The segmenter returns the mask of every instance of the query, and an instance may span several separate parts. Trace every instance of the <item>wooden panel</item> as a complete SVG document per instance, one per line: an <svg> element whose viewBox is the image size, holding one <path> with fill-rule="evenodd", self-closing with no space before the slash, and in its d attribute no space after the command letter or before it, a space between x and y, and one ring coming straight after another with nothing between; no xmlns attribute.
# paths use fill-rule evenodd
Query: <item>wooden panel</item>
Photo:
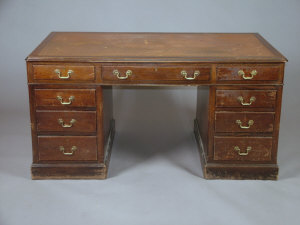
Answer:
<svg viewBox="0 0 300 225"><path fill-rule="evenodd" d="M39 160L44 161L93 161L97 160L97 148L96 137L92 136L38 136L38 142ZM61 151L60 146L64 147L65 154L72 153L71 147L76 146L77 149L73 152L73 155L66 155Z"/></svg>
<svg viewBox="0 0 300 225"><path fill-rule="evenodd" d="M217 90L216 93L216 106L219 107L231 107L250 108L254 108L258 107L265 108L273 108L275 107L276 95L277 91L275 90ZM255 98L251 105L242 105L241 100L238 98L242 97L242 102L247 104L251 102L251 98Z"/></svg>
<svg viewBox="0 0 300 225"><path fill-rule="evenodd" d="M238 161L242 162L246 161L251 162L267 161L271 161L272 143L272 137L214 137L214 160L229 161ZM247 148L251 146L251 150L248 151L248 155L239 155L239 153L243 154L247 154ZM236 145L241 151L234 150Z"/></svg>
<svg viewBox="0 0 300 225"><path fill-rule="evenodd" d="M95 107L96 103L95 98L95 89L35 89L35 102L36 106L58 106L66 108L75 107ZM71 102L71 104L65 105L64 105L60 102L64 102L67 103ZM57 99L58 95L62 97L62 100ZM73 101L71 97L72 96L74 97Z"/></svg>
<svg viewBox="0 0 300 225"><path fill-rule="evenodd" d="M246 82L265 81L276 81L279 79L280 75L280 66L279 64L275 65L263 64L225 64L221 65L217 65L217 80L220 81L244 81L240 83ZM244 76L240 74L239 75L239 71L243 71L244 72ZM256 71L256 75L251 75L251 72L253 72Z"/></svg>
<svg viewBox="0 0 300 225"><path fill-rule="evenodd" d="M102 112L102 118L99 118L100 123L101 122L103 129L102 131L103 139L104 146L109 140L109 135L115 127L112 127L113 113L113 93L112 86L103 86L102 89L102 94L103 98L102 105L103 103ZM106 151L105 156L107 153Z"/></svg>
<svg viewBox="0 0 300 225"><path fill-rule="evenodd" d="M205 179L219 179L240 180L277 180L278 178L278 166L275 164L238 164L218 163L207 163L203 171Z"/></svg>
<svg viewBox="0 0 300 225"><path fill-rule="evenodd" d="M280 125L280 119L282 108L281 109L282 101L282 92L283 86L278 86L277 88L278 90L276 103L275 116L275 120L274 124L275 124L274 128L273 137L273 150L272 155L274 162L277 162L278 146L279 135Z"/></svg>
<svg viewBox="0 0 300 225"><path fill-rule="evenodd" d="M218 132L239 132L237 133L244 132L273 132L274 122L274 113L270 112L259 113L257 112L241 112L243 113L235 112L216 112L215 117L215 131Z"/></svg>
<svg viewBox="0 0 300 225"><path fill-rule="evenodd" d="M96 132L96 112L92 111L91 112L69 111L39 111L36 113L37 123L37 131L51 131L72 132ZM68 127L62 127L66 125Z"/></svg>
<svg viewBox="0 0 300 225"><path fill-rule="evenodd" d="M191 66L167 65L169 66L159 65L155 66L155 65L148 66L136 65L135 66L129 65L120 66L120 65L114 66L102 66L102 77L103 81L111 81L123 83L138 81L162 81L160 82L169 81L183 81L189 83L193 83L199 81L206 81L210 80L210 76L211 70L210 66L201 66L197 65ZM126 71L131 70L133 75L126 76ZM119 78L112 72L116 70L120 73ZM188 80L183 76L182 71L186 71ZM200 71L198 76L194 76L194 72Z"/></svg>
<svg viewBox="0 0 300 225"><path fill-rule="evenodd" d="M91 81L95 80L95 76L94 67L92 66L87 66L69 65L59 64L55 65L49 64L51 65L33 65L33 79L38 80L46 80L51 83L51 80L59 80L64 82L77 81ZM57 69L60 73L61 74L56 73Z"/></svg>
<svg viewBox="0 0 300 225"><path fill-rule="evenodd" d="M28 85L29 96L30 110L30 123L31 131L32 149L32 155L33 163L37 163L38 162L38 158L37 141L37 136L36 119L36 108L34 102L34 86L32 85Z"/></svg>
<svg viewBox="0 0 300 225"><path fill-rule="evenodd" d="M238 61L244 62L255 61L271 61L282 62L287 60L259 35L252 33L169 33L102 33L80 32L56 32L50 34L32 54L26 60L35 61L43 60L54 61L63 61L100 62L108 61L112 62L129 61L152 61L156 62L167 61L216 61L220 62L227 61L237 62Z"/></svg>
<svg viewBox="0 0 300 225"><path fill-rule="evenodd" d="M41 163L37 164L33 163L31 167L32 179L36 180L41 179L107 179L107 166L103 164L99 163L92 162L88 163L84 162L80 163L73 163L71 164L67 162L65 163L56 163L51 162L47 163Z"/></svg>
<svg viewBox="0 0 300 225"><path fill-rule="evenodd" d="M198 87L197 90L197 100L196 115L196 119L195 123L197 123L197 128L199 128L199 133L202 143L204 149L206 154L208 153L209 135L210 123L209 112L210 114L209 103L209 87Z"/></svg>

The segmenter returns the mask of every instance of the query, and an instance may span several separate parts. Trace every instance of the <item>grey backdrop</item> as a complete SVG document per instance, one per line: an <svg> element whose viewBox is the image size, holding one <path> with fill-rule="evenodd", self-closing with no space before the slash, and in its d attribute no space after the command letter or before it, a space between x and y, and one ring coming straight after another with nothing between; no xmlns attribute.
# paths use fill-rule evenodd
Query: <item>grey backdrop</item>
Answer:
<svg viewBox="0 0 300 225"><path fill-rule="evenodd" d="M218 0L153 0L149 1L135 0L114 1L90 0L83 1L77 0L0 0L0 175L0 224L84 224L202 224L285 224L298 224L300 206L299 125L300 101L299 94L300 76L299 72L300 60L300 1L264 0L230 0L224 1ZM117 133L114 145L109 179L104 181L30 181L31 151L28 98L26 80L25 57L52 31L181 32L258 32L289 59L286 69L279 147L280 178L278 182L266 181L206 181L201 178L201 169L196 146L192 132L192 121L195 115L196 93L195 88L186 87L174 88L115 88L114 93L114 116L117 122Z"/></svg>

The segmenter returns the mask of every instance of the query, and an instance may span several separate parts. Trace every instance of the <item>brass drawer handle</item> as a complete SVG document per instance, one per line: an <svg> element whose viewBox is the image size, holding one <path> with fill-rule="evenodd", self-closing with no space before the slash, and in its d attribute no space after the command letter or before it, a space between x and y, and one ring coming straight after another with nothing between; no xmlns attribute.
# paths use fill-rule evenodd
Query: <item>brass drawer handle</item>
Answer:
<svg viewBox="0 0 300 225"><path fill-rule="evenodd" d="M188 77L188 73L184 70L183 71L182 69L181 74L186 80L192 80L196 79L196 77L200 75L200 71L198 70L194 71L193 76L194 77Z"/></svg>
<svg viewBox="0 0 300 225"><path fill-rule="evenodd" d="M254 78L255 74L256 76L258 72L256 71L258 70L252 70L250 73L251 76L245 76L245 72L243 70L239 70L238 73L238 75L242 76L242 78L246 80L250 80Z"/></svg>
<svg viewBox="0 0 300 225"><path fill-rule="evenodd" d="M61 71L59 69L55 69L54 71L58 76L60 79L69 79L71 75L73 72L73 70L68 70L67 75L68 76L63 76L61 75Z"/></svg>
<svg viewBox="0 0 300 225"><path fill-rule="evenodd" d="M236 120L236 125L237 123L240 127L240 128L244 129L248 129L254 124L254 120L249 120L248 122L248 126L243 126L241 120Z"/></svg>
<svg viewBox="0 0 300 225"><path fill-rule="evenodd" d="M69 124L65 124L65 123L61 117L60 119L59 117L58 122L63 128L71 128L76 121L75 119L71 119Z"/></svg>
<svg viewBox="0 0 300 225"><path fill-rule="evenodd" d="M245 156L249 154L249 151L253 150L252 149L251 145L250 147L249 145L246 149L246 152L241 152L240 148L238 146L234 146L234 150L238 151L238 154L241 156Z"/></svg>
<svg viewBox="0 0 300 225"><path fill-rule="evenodd" d="M241 105L245 106L249 106L250 105L254 102L255 102L256 98L254 96L250 97L250 99L249 103L245 103L243 98L244 97L240 96L236 99L238 99L239 102L240 100Z"/></svg>
<svg viewBox="0 0 300 225"><path fill-rule="evenodd" d="M75 154L74 153L77 149L77 147L76 146L72 146L71 148L71 152L65 152L65 150L64 146L59 146L59 150L65 155L71 156Z"/></svg>
<svg viewBox="0 0 300 225"><path fill-rule="evenodd" d="M59 100L62 105L68 105L72 104L72 103L75 98L74 96L70 96L69 99L69 101L68 102L64 101L63 102L63 97L61 96L57 96L57 100Z"/></svg>
<svg viewBox="0 0 300 225"><path fill-rule="evenodd" d="M122 77L121 75L120 77L120 72L117 70L113 70L113 75L117 76L117 78L123 80L123 79L127 79L128 77L132 75L132 71L131 70L127 70L125 74L126 74L126 75Z"/></svg>

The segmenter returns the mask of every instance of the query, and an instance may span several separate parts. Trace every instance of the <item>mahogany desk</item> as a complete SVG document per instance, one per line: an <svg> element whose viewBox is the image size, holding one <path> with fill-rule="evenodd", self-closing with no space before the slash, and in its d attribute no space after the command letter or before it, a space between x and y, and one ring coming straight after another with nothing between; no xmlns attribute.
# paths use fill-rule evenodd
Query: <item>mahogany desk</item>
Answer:
<svg viewBox="0 0 300 225"><path fill-rule="evenodd" d="M195 136L199 146L204 177L208 179L216 178L225 179L277 179L278 172L277 159L277 152L283 78L286 59L257 33L228 34L224 33L106 33L52 32L27 58L27 67L30 105L33 154L32 179L105 179L107 175L114 132L114 121L112 115L112 85L190 85L197 86L197 109L194 128Z"/></svg>

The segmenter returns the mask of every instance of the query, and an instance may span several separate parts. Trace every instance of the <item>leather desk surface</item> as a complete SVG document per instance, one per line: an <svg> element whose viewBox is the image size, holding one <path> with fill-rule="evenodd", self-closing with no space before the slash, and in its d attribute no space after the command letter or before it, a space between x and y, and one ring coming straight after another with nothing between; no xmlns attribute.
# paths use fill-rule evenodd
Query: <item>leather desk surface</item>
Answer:
<svg viewBox="0 0 300 225"><path fill-rule="evenodd" d="M257 33L129 33L65 32L52 32L28 58L29 61L66 61L70 60L73 62L104 62L127 61L167 61L171 62L175 61L210 62L283 62L287 60Z"/></svg>

